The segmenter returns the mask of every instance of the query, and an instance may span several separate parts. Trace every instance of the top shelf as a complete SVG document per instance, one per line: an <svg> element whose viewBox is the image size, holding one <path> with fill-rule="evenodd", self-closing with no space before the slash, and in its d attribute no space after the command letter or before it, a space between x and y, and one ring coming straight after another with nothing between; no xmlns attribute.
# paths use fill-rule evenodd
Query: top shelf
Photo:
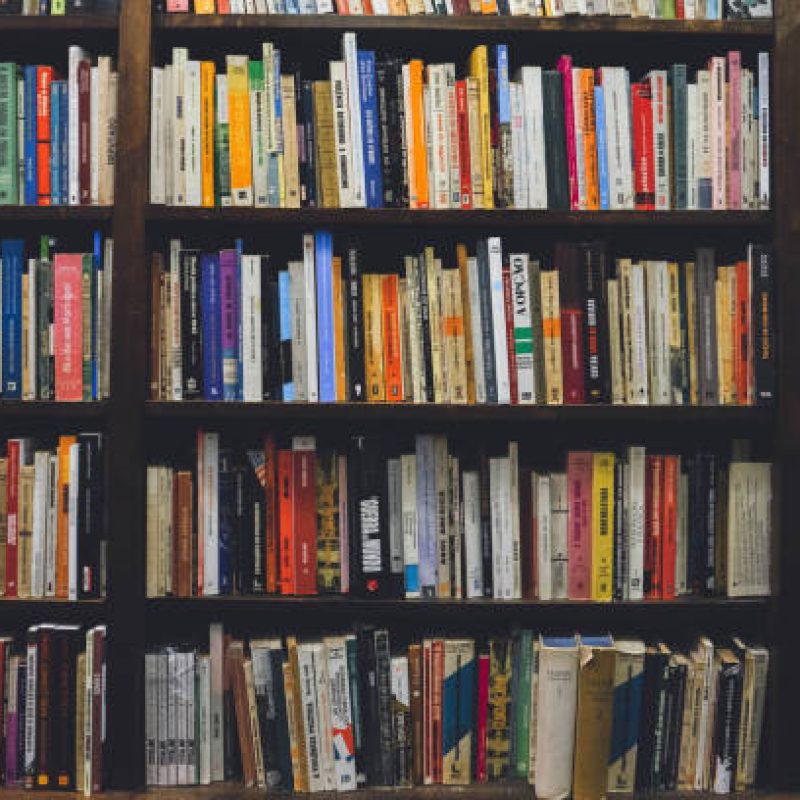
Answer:
<svg viewBox="0 0 800 800"><path fill-rule="evenodd" d="M593 34L598 33L732 37L752 39L771 39L774 34L773 20L653 20L645 18L593 17L532 18L501 16L349 16L327 15L210 15L175 14L156 17L154 24L156 29L175 31L232 29L257 30L295 30L368 31L372 30L429 31L511 32Z"/></svg>
<svg viewBox="0 0 800 800"><path fill-rule="evenodd" d="M0 32L43 32L52 31L69 33L74 32L103 31L118 29L118 20L116 16L110 15L80 15L48 16L44 17L21 15L0 15Z"/></svg>

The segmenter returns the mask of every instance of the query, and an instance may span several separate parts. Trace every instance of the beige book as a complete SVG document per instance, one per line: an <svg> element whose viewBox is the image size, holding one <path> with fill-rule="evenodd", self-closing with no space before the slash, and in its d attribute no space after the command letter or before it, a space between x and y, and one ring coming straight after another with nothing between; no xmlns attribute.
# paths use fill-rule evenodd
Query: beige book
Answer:
<svg viewBox="0 0 800 800"><path fill-rule="evenodd" d="M300 208L300 193L298 163L298 152L296 110L296 96L295 81L293 75L282 75L280 78L281 86L283 117L283 183L285 187L285 208Z"/></svg>
<svg viewBox="0 0 800 800"><path fill-rule="evenodd" d="M472 314L470 302L469 285L468 256L466 246L459 243L456 248L456 255L459 278L461 318L461 326L464 343L464 360L466 383L466 403L471 404L476 403L475 372L474 362L476 355L473 348L472 325ZM482 353L477 355L482 358Z"/></svg>
<svg viewBox="0 0 800 800"><path fill-rule="evenodd" d="M97 60L98 88L98 110L99 126L97 148L98 172L98 205L110 205L113 201L113 172L109 162L110 158L111 114L111 58L107 56L99 56Z"/></svg>
<svg viewBox="0 0 800 800"><path fill-rule="evenodd" d="M158 475L159 466L148 465L146 476L146 549L146 597L151 598L157 596L157 588L158 578L157 574L158 552Z"/></svg>
<svg viewBox="0 0 800 800"><path fill-rule="evenodd" d="M482 152L482 145L481 141L482 133L480 110L479 83L477 78L469 76L466 80L467 108L467 117L469 141L472 196L472 207L478 209L484 207L484 186Z"/></svg>
<svg viewBox="0 0 800 800"><path fill-rule="evenodd" d="M323 208L338 208L340 204L336 163L336 146L334 129L333 112L330 81L313 81L314 123L316 138L316 176L319 206Z"/></svg>
<svg viewBox="0 0 800 800"><path fill-rule="evenodd" d="M683 373L681 342L682 338L680 312L679 264L675 262L667 262L668 288L668 320L671 396L673 405L683 405L683 389L682 385Z"/></svg>
<svg viewBox="0 0 800 800"><path fill-rule="evenodd" d="M419 259L414 256L405 256L405 272L406 276L409 352L409 358L412 381L411 382L411 398L413 402L421 403L426 401L425 373L422 349L420 297L419 284Z"/></svg>
<svg viewBox="0 0 800 800"><path fill-rule="evenodd" d="M457 269L449 269L442 272L442 296L444 307L442 326L445 345L445 373L447 377L447 401L456 404L463 404L467 402L468 395L467 376L465 332L461 293L461 277Z"/></svg>
<svg viewBox="0 0 800 800"><path fill-rule="evenodd" d="M683 716L681 722L680 746L678 766L677 787L678 791L691 791L693 786L697 743L697 721L700 703L702 702L703 674L700 662L694 653L689 655L684 700Z"/></svg>
<svg viewBox="0 0 800 800"><path fill-rule="evenodd" d="M559 274L557 270L544 270L540 272L541 280L544 361L545 369L546 399L547 405L563 405L563 378L561 338L559 283Z"/></svg>
<svg viewBox="0 0 800 800"><path fill-rule="evenodd" d="M249 722L252 740L256 772L256 786L260 788L266 788L266 777L261 737L259 718L256 700L252 662L252 658L245 658L244 663L244 669L245 687L247 699Z"/></svg>
<svg viewBox="0 0 800 800"><path fill-rule="evenodd" d="M31 597L32 566L33 560L32 547L35 469L33 464L19 466L18 504L18 597L27 598Z"/></svg>
<svg viewBox="0 0 800 800"><path fill-rule="evenodd" d="M619 280L610 278L607 283L607 306L609 333L609 341L611 376L611 393L613 405L622 405L625 400L625 389L623 365L621 322L619 299Z"/></svg>

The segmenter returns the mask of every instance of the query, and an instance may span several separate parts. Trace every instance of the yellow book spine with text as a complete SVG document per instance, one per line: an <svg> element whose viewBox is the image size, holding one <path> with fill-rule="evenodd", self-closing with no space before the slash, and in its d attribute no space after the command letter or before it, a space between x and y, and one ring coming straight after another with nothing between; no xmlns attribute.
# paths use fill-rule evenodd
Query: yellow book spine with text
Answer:
<svg viewBox="0 0 800 800"><path fill-rule="evenodd" d="M58 463L57 525L56 540L56 597L64 599L68 597L69 573L68 553L69 521L68 492L70 468L70 447L77 442L77 438L73 436L60 436L57 449Z"/></svg>
<svg viewBox="0 0 800 800"><path fill-rule="evenodd" d="M283 169L282 179L285 187L285 196L282 200L283 206L289 208L300 208L300 197L298 163L298 150L296 116L296 96L294 75L281 75L281 81L282 105L284 118L283 141L283 148L284 154L281 158Z"/></svg>
<svg viewBox="0 0 800 800"><path fill-rule="evenodd" d="M201 159L202 203L203 207L214 207L215 203L214 170L215 98L216 67L213 61L202 61L201 66ZM196 12L200 13L214 13L212 12Z"/></svg>
<svg viewBox="0 0 800 800"><path fill-rule="evenodd" d="M494 177L493 158L491 144L491 120L489 94L488 51L486 45L478 45L471 53L469 59L469 74L477 80L481 131L481 159L483 166L483 208L490 209L494 207L493 192Z"/></svg>
<svg viewBox="0 0 800 800"><path fill-rule="evenodd" d="M592 505L592 555L591 559L592 571L592 599L598 601L611 601L613 588L613 542L614 520L614 469L615 457L613 453L602 452L593 454Z"/></svg>
<svg viewBox="0 0 800 800"><path fill-rule="evenodd" d="M287 708L290 704L292 712L288 715L294 723L289 730L294 732L294 736L290 736L290 754L293 770L294 791L299 792L309 792L308 766L306 748L306 741L302 700L300 692L299 679L300 673L297 648L298 644L295 636L286 636L286 648L288 656L288 670L284 669L285 688L287 693Z"/></svg>
<svg viewBox="0 0 800 800"><path fill-rule="evenodd" d="M216 13L215 0L195 0L194 7L195 5L195 14L212 14Z"/></svg>
<svg viewBox="0 0 800 800"><path fill-rule="evenodd" d="M334 208L339 206L339 194L336 167L336 155L335 138L333 124L333 113L330 81L314 81L313 86L314 126L316 138L316 176L319 206L323 208Z"/></svg>
<svg viewBox="0 0 800 800"><path fill-rule="evenodd" d="M427 280L432 369L433 377L433 390L434 402L439 403L445 402L445 379L443 367L442 319L441 284L441 272L439 260L435 258L433 247L426 247L424 257Z"/></svg>
<svg viewBox="0 0 800 800"><path fill-rule="evenodd" d="M18 597L23 598L31 597L32 592L33 528L34 498L35 468L33 464L19 466L18 504Z"/></svg>
<svg viewBox="0 0 800 800"><path fill-rule="evenodd" d="M382 276L374 274L365 274L362 279L363 295L365 366L367 393L368 402L385 402L386 396L383 363L381 284Z"/></svg>
<svg viewBox="0 0 800 800"><path fill-rule="evenodd" d="M249 60L247 56L226 56L228 84L229 119L230 141L230 172L232 201L234 206L252 206L253 200L251 130L250 124L249 71Z"/></svg>

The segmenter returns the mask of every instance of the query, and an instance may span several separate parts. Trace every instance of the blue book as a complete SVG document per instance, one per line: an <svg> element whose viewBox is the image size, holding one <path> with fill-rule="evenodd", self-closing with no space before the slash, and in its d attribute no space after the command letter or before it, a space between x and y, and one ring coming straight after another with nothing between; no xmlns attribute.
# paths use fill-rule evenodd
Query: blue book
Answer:
<svg viewBox="0 0 800 800"><path fill-rule="evenodd" d="M38 205L37 163L36 121L37 80L37 66L24 66L24 73L24 180L24 205Z"/></svg>
<svg viewBox="0 0 800 800"><path fill-rule="evenodd" d="M59 205L61 199L60 180L61 172L60 161L61 153L60 136L61 132L60 117L61 106L60 101L60 93L63 82L54 80L51 84L51 159L50 163L51 183L51 205Z"/></svg>
<svg viewBox="0 0 800 800"><path fill-rule="evenodd" d="M281 60L279 50L274 49L274 95L273 99L265 98L264 103L273 102L277 131L279 132L275 150L266 154L267 166L267 203L269 207L281 207L280 188L280 157L283 151L282 99L280 77Z"/></svg>
<svg viewBox="0 0 800 800"><path fill-rule="evenodd" d="M68 133L69 125L69 97L67 83L62 81L62 86L60 93L60 141L61 145L60 162L60 188L61 192L60 205L69 205L69 179L68 175L69 165L69 137Z"/></svg>
<svg viewBox="0 0 800 800"><path fill-rule="evenodd" d="M201 287L201 310L203 353L203 395L205 400L213 401L223 399L222 356L222 349L220 315L221 311L220 298L220 279L219 256L215 254L203 254L200 259Z"/></svg>
<svg viewBox="0 0 800 800"><path fill-rule="evenodd" d="M612 731L609 757L608 782L609 792L634 792L635 770L644 679L645 646L642 641L617 641L617 647L612 714Z"/></svg>
<svg viewBox="0 0 800 800"><path fill-rule="evenodd" d="M300 12L299 4L298 0L285 0L286 4L286 14L299 14Z"/></svg>
<svg viewBox="0 0 800 800"><path fill-rule="evenodd" d="M235 240L236 255L236 288L235 299L237 310L237 372L236 401L242 401L243 397L243 364L242 360L243 346L242 337L243 337L242 314L241 263L243 252L243 239L240 238Z"/></svg>
<svg viewBox="0 0 800 800"><path fill-rule="evenodd" d="M280 364L281 372L282 400L286 402L294 401L295 397L293 380L291 380L292 356L291 306L290 291L290 274L286 270L278 272L279 314Z"/></svg>
<svg viewBox="0 0 800 800"><path fill-rule="evenodd" d="M333 250L331 233L326 231L315 232L315 255L317 298L317 329L319 372L319 402L336 402L336 380L333 302Z"/></svg>
<svg viewBox="0 0 800 800"><path fill-rule="evenodd" d="M602 210L608 210L610 206L610 196L608 174L608 158L606 132L605 115L604 90L603 86L594 86L594 92L595 96L596 142L598 162L598 176L600 199L600 206Z"/></svg>
<svg viewBox="0 0 800 800"><path fill-rule="evenodd" d="M366 194L366 207L371 208L379 208L383 206L383 189L381 155L380 130L377 99L374 51L364 51L358 50L357 54L360 90L362 135Z"/></svg>
<svg viewBox="0 0 800 800"><path fill-rule="evenodd" d="M443 774L451 780L467 783L471 779L470 771L473 729L473 712L476 684L476 663L474 642L467 640L444 640L444 657L442 695L442 740Z"/></svg>
<svg viewBox="0 0 800 800"><path fill-rule="evenodd" d="M0 256L2 260L2 395L10 399L21 399L22 390L22 279L24 263L24 242L20 239L3 239L0 243Z"/></svg>
<svg viewBox="0 0 800 800"><path fill-rule="evenodd" d="M91 312L91 346L92 384L92 400L98 400L98 384L99 380L98 365L97 330L99 316L97 303L98 286L103 278L103 239L100 231L95 231L93 235L93 280L90 288L91 298L90 304Z"/></svg>
<svg viewBox="0 0 800 800"><path fill-rule="evenodd" d="M508 49L507 45L501 44L496 45L496 71L497 113L497 120L498 124L511 124L511 119L510 100L509 67Z"/></svg>

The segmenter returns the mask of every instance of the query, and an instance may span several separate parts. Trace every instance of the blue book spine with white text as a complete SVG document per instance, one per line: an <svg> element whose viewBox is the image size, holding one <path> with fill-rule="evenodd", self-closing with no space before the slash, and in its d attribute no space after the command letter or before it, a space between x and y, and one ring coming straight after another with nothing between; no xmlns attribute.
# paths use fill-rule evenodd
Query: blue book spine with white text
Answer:
<svg viewBox="0 0 800 800"><path fill-rule="evenodd" d="M265 98L265 102L272 102L274 106L275 124L277 134L276 149L266 154L267 164L267 202L270 207L281 207L280 186L280 161L283 149L283 125L282 100L280 76L281 63L279 50L274 49L274 98Z"/></svg>
<svg viewBox="0 0 800 800"><path fill-rule="evenodd" d="M326 231L315 232L315 252L317 299L317 324L320 402L336 402L336 377L333 310L332 235Z"/></svg>
<svg viewBox="0 0 800 800"><path fill-rule="evenodd" d="M220 310L220 289L219 258L217 254L203 254L200 261L201 277L201 306L203 357L203 387L204 399L211 401L222 400L223 394Z"/></svg>
<svg viewBox="0 0 800 800"><path fill-rule="evenodd" d="M604 86L595 86L594 90L595 98L596 142L598 165L598 178L601 210L606 210L610 209L610 199L608 173L608 155L607 148L604 93Z"/></svg>
<svg viewBox="0 0 800 800"><path fill-rule="evenodd" d="M511 124L511 119L510 98L509 65L508 49L507 45L501 44L497 44L496 50L497 120L498 124Z"/></svg>
<svg viewBox="0 0 800 800"><path fill-rule="evenodd" d="M37 66L25 66L24 72L24 205L38 205L36 125L37 121L36 113L37 87Z"/></svg>
<svg viewBox="0 0 800 800"><path fill-rule="evenodd" d="M278 272L279 314L280 358L282 377L282 401L287 402L295 401L294 382L285 380L287 368L291 369L292 359L292 336L291 313L290 284L290 273L286 270Z"/></svg>
<svg viewBox="0 0 800 800"><path fill-rule="evenodd" d="M375 51L359 51L357 53L360 89L362 136L366 194L366 204L368 208L380 208L383 204L383 192L380 138L375 69Z"/></svg>
<svg viewBox="0 0 800 800"><path fill-rule="evenodd" d="M22 282L24 255L24 242L19 239L4 239L0 245L0 254L2 258L2 393L5 398L20 399L22 384Z"/></svg>
<svg viewBox="0 0 800 800"><path fill-rule="evenodd" d="M243 253L243 239L235 239L236 254L236 291L235 295L237 310L237 328L238 332L237 339L238 345L237 356L238 370L237 375L236 400L241 402L243 398L243 363L242 359L243 349L243 330L242 317L243 313L242 290L242 276L241 265Z"/></svg>
<svg viewBox="0 0 800 800"><path fill-rule="evenodd" d="M61 194L60 205L69 205L69 180L68 176L69 164L69 137L68 133L69 127L69 96L66 82L62 82L62 87L60 91L60 141L61 145L60 162L60 186Z"/></svg>
<svg viewBox="0 0 800 800"><path fill-rule="evenodd" d="M91 328L91 354L92 376L92 400L98 400L99 375L98 370L98 321L99 317L98 310L98 287L103 279L103 239L100 231L95 231L93 237L93 267L94 279L90 288L91 296L91 302L90 307L92 311Z"/></svg>
<svg viewBox="0 0 800 800"><path fill-rule="evenodd" d="M63 82L54 80L51 84L51 161L50 165L51 181L51 205L59 205L61 201L60 179L61 173L60 159L61 153L60 137L61 133L60 118L61 107L60 100L60 93Z"/></svg>

